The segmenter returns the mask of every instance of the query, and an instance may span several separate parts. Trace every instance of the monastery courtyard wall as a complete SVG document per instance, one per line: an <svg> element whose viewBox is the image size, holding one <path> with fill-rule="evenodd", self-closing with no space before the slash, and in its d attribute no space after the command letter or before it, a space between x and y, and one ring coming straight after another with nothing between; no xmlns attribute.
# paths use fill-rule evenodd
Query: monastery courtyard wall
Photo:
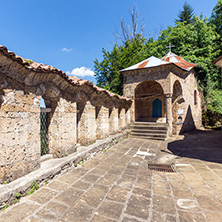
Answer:
<svg viewBox="0 0 222 222"><path fill-rule="evenodd" d="M103 139L128 127L130 123L130 114L131 100L114 94L95 86L90 82L73 77L69 77L61 71L53 67L36 63L31 60L26 60L16 55L12 52L8 51L6 47L0 46L0 142L0 183L9 182L25 175L39 168L40 166L41 148L44 144L39 135L46 132L47 140L45 146L45 152L53 155L58 158L63 157L75 152L78 144L87 145L94 143L98 139ZM46 124L45 128L40 130L40 119L41 111L45 112ZM45 101L46 109L40 109L40 102L41 98Z"/></svg>

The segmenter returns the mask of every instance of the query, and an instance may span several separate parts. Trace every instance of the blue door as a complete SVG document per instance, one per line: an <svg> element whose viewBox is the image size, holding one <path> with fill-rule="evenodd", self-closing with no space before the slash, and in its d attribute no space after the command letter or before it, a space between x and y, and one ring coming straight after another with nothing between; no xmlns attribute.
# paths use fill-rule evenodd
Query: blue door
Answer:
<svg viewBox="0 0 222 222"><path fill-rule="evenodd" d="M158 99L155 99L152 104L153 109L152 114L153 118L163 117L162 116L162 101Z"/></svg>

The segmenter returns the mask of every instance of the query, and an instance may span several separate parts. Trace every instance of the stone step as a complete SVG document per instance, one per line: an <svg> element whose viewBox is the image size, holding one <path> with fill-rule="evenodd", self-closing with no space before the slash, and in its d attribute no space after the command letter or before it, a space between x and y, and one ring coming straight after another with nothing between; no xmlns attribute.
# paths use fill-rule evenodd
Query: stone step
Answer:
<svg viewBox="0 0 222 222"><path fill-rule="evenodd" d="M141 136L130 135L130 138L146 139L147 140L156 140L165 141L166 140L166 136L165 138L159 137L155 137Z"/></svg>
<svg viewBox="0 0 222 222"><path fill-rule="evenodd" d="M167 126L163 126L151 125L134 125L132 124L130 128L133 130L134 129L149 130L167 130Z"/></svg>
<svg viewBox="0 0 222 222"><path fill-rule="evenodd" d="M131 137L133 138L137 138L155 140L162 140L162 141L166 140L167 136L167 132L168 126L166 123L146 122L135 122L130 125L131 127Z"/></svg>
<svg viewBox="0 0 222 222"><path fill-rule="evenodd" d="M134 122L131 124L138 125L165 125L166 127L167 123L163 123L153 122L143 122L137 121L139 122Z"/></svg>
<svg viewBox="0 0 222 222"><path fill-rule="evenodd" d="M135 128L131 130L131 133L139 133L148 134L146 133L150 134L148 133L155 134L159 134L157 133L162 134L167 134L167 129L165 130L157 130L143 129L135 129Z"/></svg>
<svg viewBox="0 0 222 222"><path fill-rule="evenodd" d="M144 133L138 132L139 133L131 132L131 135L134 136L140 136L144 137L142 136L147 137L151 137L155 138L153 137L158 138L166 138L166 134L161 134L157 133L159 134L148 133Z"/></svg>

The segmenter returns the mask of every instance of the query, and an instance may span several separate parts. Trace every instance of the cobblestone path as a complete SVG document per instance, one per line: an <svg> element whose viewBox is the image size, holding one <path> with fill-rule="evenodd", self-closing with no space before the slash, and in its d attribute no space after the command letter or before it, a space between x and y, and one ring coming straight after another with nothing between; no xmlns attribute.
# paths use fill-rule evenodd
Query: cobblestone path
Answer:
<svg viewBox="0 0 222 222"><path fill-rule="evenodd" d="M55 178L46 185L42 187L32 195L22 198L20 203L8 208L4 213L0 213L0 222L16 222L25 221L32 222L51 221L55 222L59 221L68 222L72 221L79 222L113 222L117 221L130 222L140 222L147 221L154 222L195 221L199 222L206 221L218 222L222 220L222 168L220 160L222 160L221 134L210 142L209 139L204 142L205 136L204 134L202 140L197 141L198 135L191 135L186 139L182 140L179 136L175 142L171 140L166 142L132 139L127 139L106 151L87 161L83 164L68 172ZM148 170L148 162L169 163L175 163L176 169L175 173L160 172Z"/></svg>

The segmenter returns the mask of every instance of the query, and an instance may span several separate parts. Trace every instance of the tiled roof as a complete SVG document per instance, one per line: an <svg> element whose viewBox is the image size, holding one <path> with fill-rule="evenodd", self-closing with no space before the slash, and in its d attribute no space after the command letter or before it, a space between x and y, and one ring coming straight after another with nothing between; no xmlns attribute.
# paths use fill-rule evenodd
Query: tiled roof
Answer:
<svg viewBox="0 0 222 222"><path fill-rule="evenodd" d="M212 62L213 68L217 68L214 66L215 64L220 66L221 68L222 66L222 54L221 56L217 58L217 59Z"/></svg>
<svg viewBox="0 0 222 222"><path fill-rule="evenodd" d="M165 64L169 63L167 62L166 62L156 57L152 56L150 57L145 60L134 65L120 71L125 71L138 69L147 68L159 66Z"/></svg>
<svg viewBox="0 0 222 222"><path fill-rule="evenodd" d="M190 63L186 61L186 60L172 52L170 52L166 54L162 59L164 61L168 62L173 63L179 67L183 69L188 71L190 70L198 64L192 63Z"/></svg>
<svg viewBox="0 0 222 222"><path fill-rule="evenodd" d="M174 64L179 67L187 71L191 70L193 67L197 65L197 64L187 62L187 61L175 54L171 52L169 52L161 59L160 59L156 57L152 56L147 59L140 62L134 65L122 70L120 70L121 72L124 71L140 69L147 68L156 67L169 64Z"/></svg>
<svg viewBox="0 0 222 222"><path fill-rule="evenodd" d="M5 56L6 56L12 60L17 62L26 68L32 71L40 73L47 73L45 74L53 73L60 76L70 83L75 86L82 86L86 85L91 87L92 88L97 92L102 92L109 96L110 97L116 97L117 99L128 100L126 101L131 101L131 99L117 95L106 90L98 87L92 84L90 81L77 78L78 77L70 76L66 75L64 72L52 66L47 65L40 63L35 62L29 59L25 59L22 57L17 55L13 52L8 50L5 46L1 46L0 44L0 53L1 53Z"/></svg>

